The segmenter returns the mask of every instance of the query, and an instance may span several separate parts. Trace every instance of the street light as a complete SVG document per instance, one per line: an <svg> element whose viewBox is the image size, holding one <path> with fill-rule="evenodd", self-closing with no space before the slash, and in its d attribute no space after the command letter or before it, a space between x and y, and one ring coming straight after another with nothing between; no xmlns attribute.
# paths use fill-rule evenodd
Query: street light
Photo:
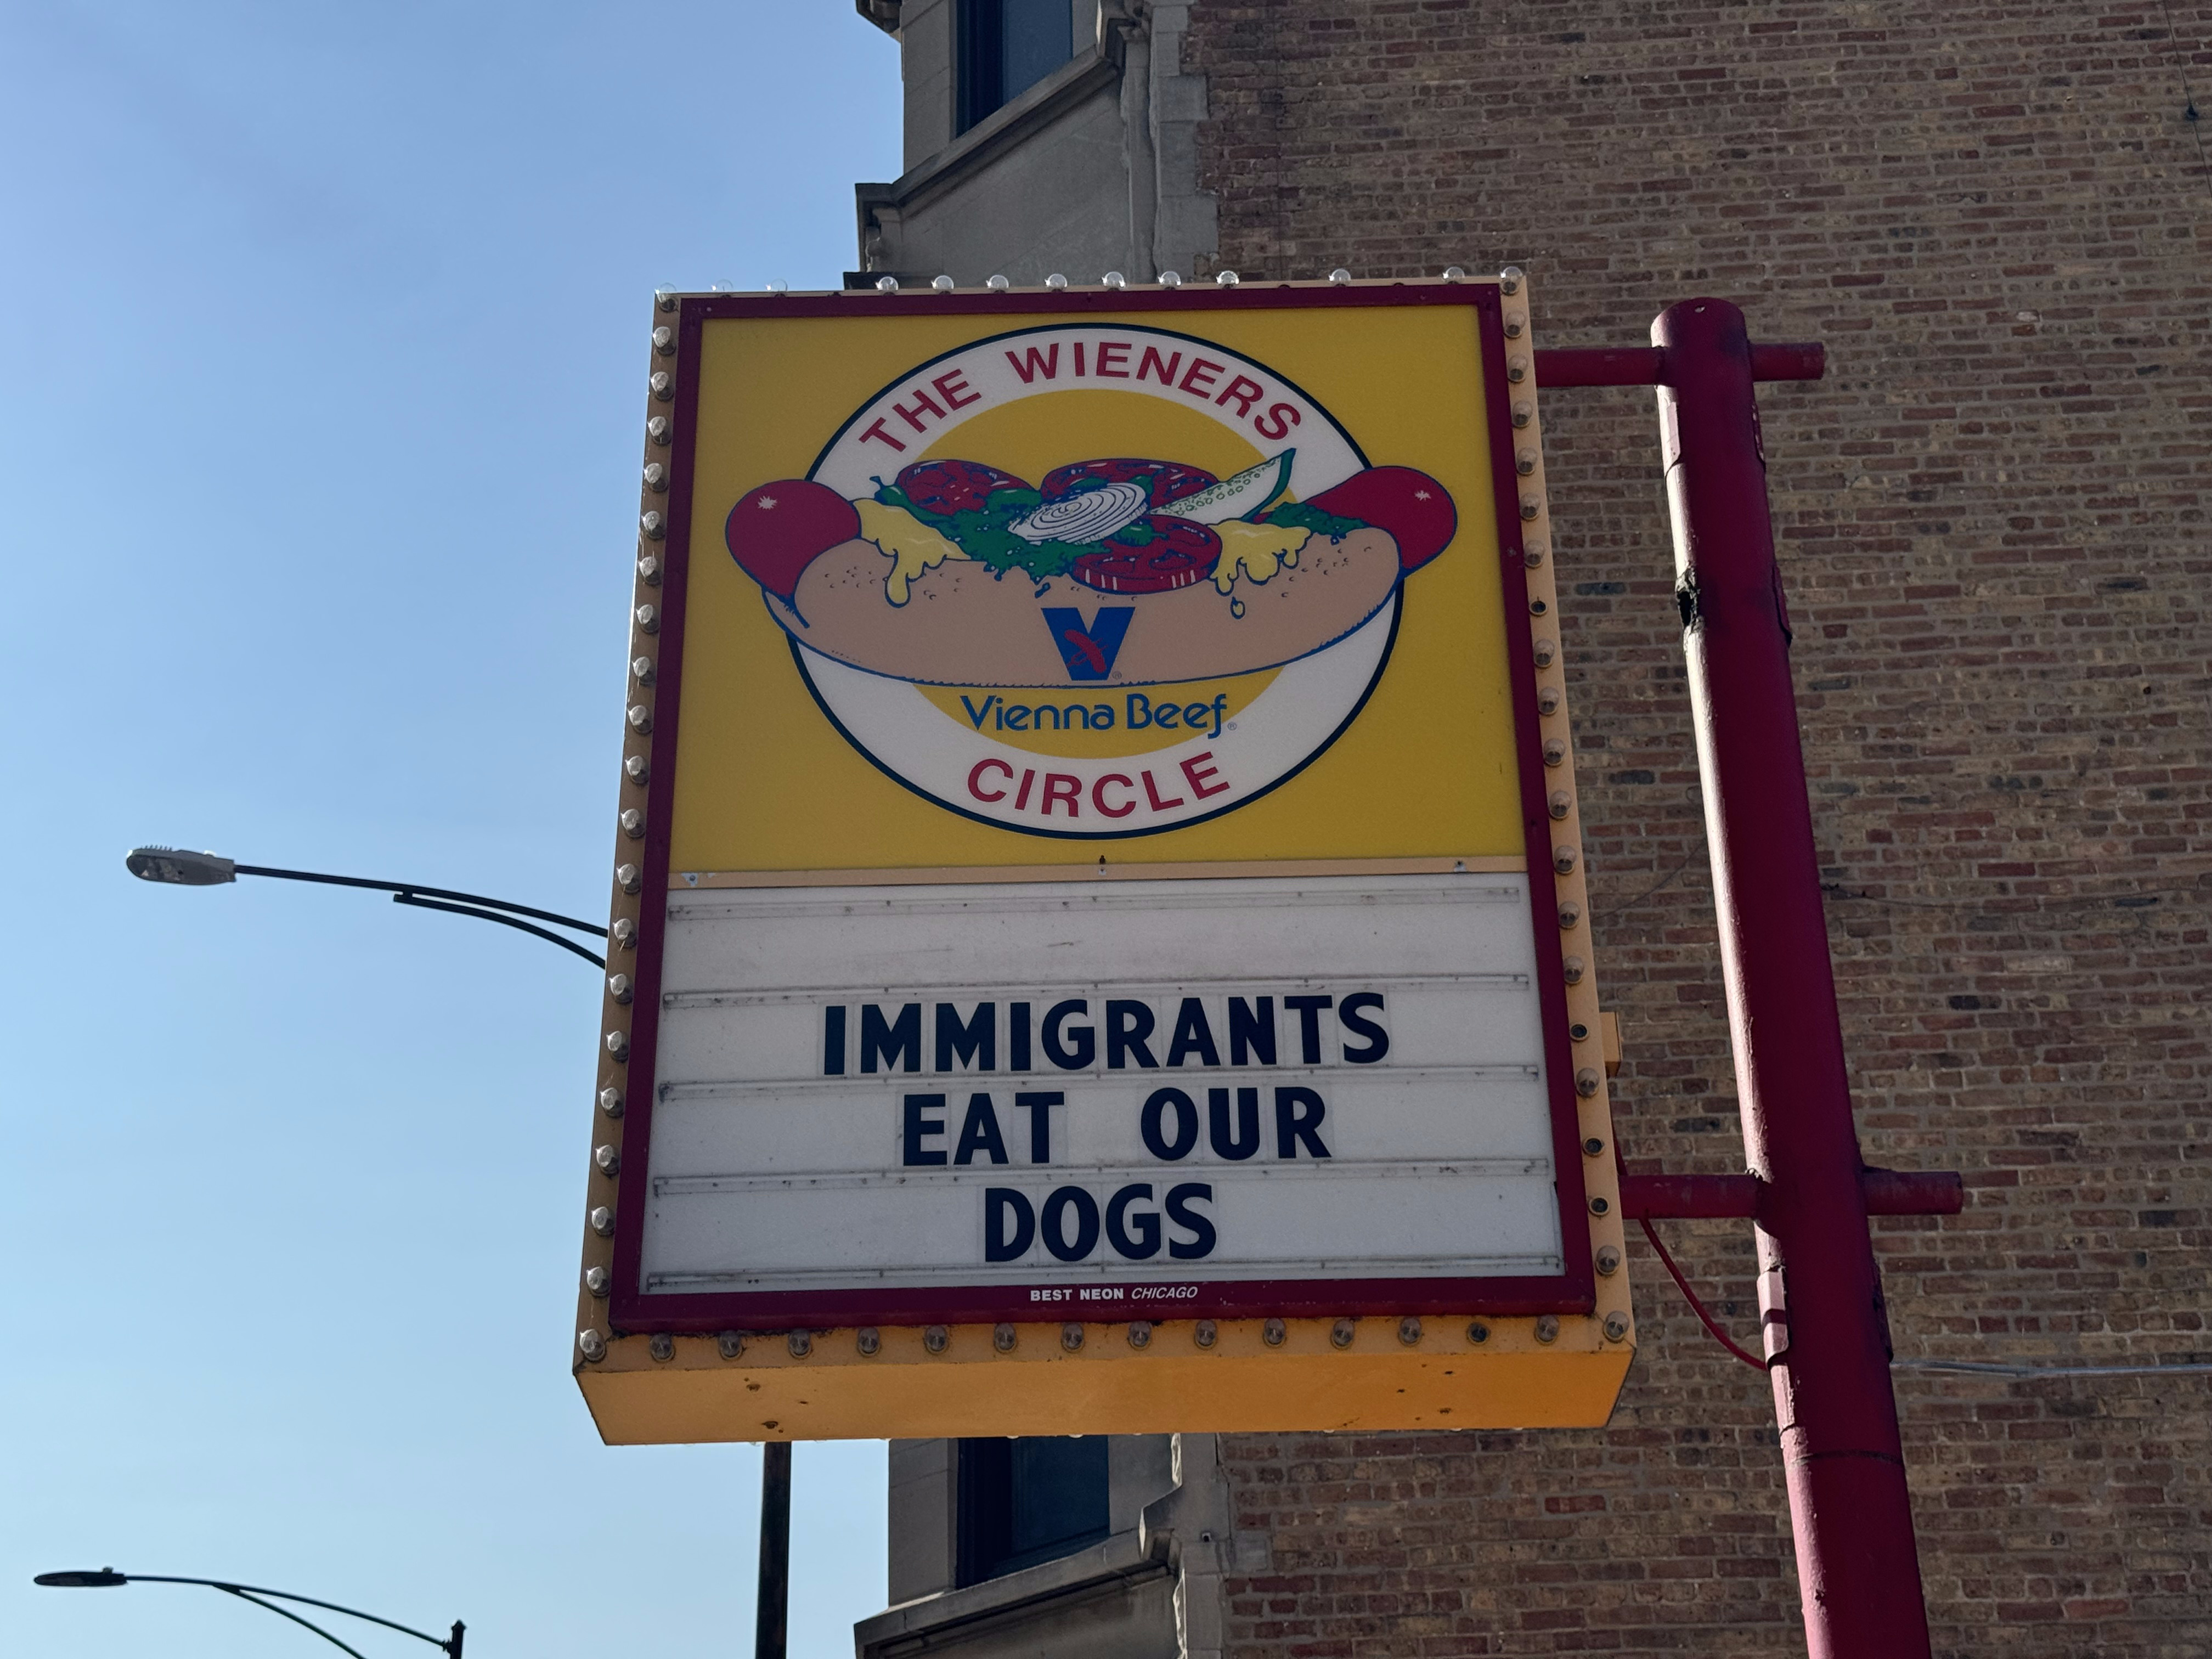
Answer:
<svg viewBox="0 0 2212 1659"><path fill-rule="evenodd" d="M404 1633L442 1649L449 1659L462 1659L465 1625L456 1620L448 1637L441 1638L357 1609L292 1593L211 1579L156 1575L126 1575L105 1566L99 1570L70 1570L35 1575L33 1583L52 1588L115 1588L135 1583L174 1583L211 1588L265 1608L308 1629L357 1659L366 1659L357 1650L306 1618L262 1597L270 1597L325 1609Z"/></svg>
<svg viewBox="0 0 2212 1659"><path fill-rule="evenodd" d="M242 875L390 891L397 903L467 915L514 927L555 944L605 969L605 959L541 927L519 919L526 915L603 939L607 931L592 923L485 896L414 884L239 864L222 854L145 845L126 854L125 867L139 879L161 884L210 886L233 883ZM759 1581L757 1600L756 1659L784 1659L787 1603L792 1451L788 1442L764 1445ZM43 1575L37 1583L70 1587L101 1587L129 1582L106 1571ZM207 1584L252 1599L242 1588L202 1580L163 1580ZM461 1626L456 1624L449 1654L459 1659Z"/></svg>
<svg viewBox="0 0 2212 1659"><path fill-rule="evenodd" d="M518 929L554 944L604 969L605 959L568 939L520 918L531 917L602 939L607 930L599 925L486 896L422 885L240 864L222 854L146 845L126 854L125 867L137 878L159 884L210 886L232 883L243 875L389 891L397 903L474 917Z"/></svg>

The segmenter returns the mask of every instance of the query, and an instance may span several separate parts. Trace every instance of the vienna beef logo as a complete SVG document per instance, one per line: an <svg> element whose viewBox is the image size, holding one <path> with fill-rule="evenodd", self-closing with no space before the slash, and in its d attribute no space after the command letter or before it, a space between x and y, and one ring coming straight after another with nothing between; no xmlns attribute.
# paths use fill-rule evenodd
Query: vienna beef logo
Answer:
<svg viewBox="0 0 2212 1659"><path fill-rule="evenodd" d="M1450 545L1456 509L1441 483L1408 467L1370 465L1349 434L1304 392L1266 366L1202 340L1146 327L1077 325L1033 329L962 348L901 375L832 435L808 477L753 485L727 511L726 544L790 639L799 672L844 735L883 770L948 809L1010 829L1063 838L1151 834L1234 810L1294 775L1344 730L1384 669L1407 577ZM1150 454L1115 453L1131 431L1188 432L1194 412L1221 428L1201 466L1163 435Z"/></svg>

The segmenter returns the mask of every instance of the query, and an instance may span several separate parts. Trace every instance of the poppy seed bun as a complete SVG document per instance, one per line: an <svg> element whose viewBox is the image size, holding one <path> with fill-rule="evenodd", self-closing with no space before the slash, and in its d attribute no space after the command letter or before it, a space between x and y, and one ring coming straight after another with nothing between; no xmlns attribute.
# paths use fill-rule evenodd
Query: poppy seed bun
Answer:
<svg viewBox="0 0 2212 1659"><path fill-rule="evenodd" d="M849 540L819 555L800 573L789 603L765 593L770 613L793 637L817 652L872 672L920 683L964 686L1056 689L1164 684L1221 678L1272 667L1310 653L1353 631L1389 600L1401 572L1398 545L1387 532L1367 526L1337 539L1315 535L1264 583L1239 576L1227 595L1211 580L1166 592L1132 595L1105 594L1062 576L1036 582L1017 569L1000 579L973 560L948 559L912 580L905 605L890 605L884 592L890 561L872 541ZM1100 607L1128 607L1133 614L1104 679L1078 679L1068 671L1044 611L1071 606L1093 628Z"/></svg>

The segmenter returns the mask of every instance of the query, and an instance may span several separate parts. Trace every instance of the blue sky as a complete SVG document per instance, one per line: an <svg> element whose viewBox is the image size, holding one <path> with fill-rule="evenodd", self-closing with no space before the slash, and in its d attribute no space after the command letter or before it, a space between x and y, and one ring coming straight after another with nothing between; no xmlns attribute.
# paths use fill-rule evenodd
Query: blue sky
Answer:
<svg viewBox="0 0 2212 1659"><path fill-rule="evenodd" d="M471 1656L750 1653L759 1454L748 1447L603 1448L568 1375L598 994L588 967L526 936L347 893L270 883L157 890L125 875L129 845L167 840L263 863L421 880L591 915L605 905L651 287L657 282L833 286L854 257L851 183L897 173L896 49L841 0L654 4L0 3L0 653L15 945L6 963L8 1139L17 1149L0 1538L0 1626L14 1654L251 1658L319 1650L306 1632L208 1591L35 1591L30 1573L61 1565L229 1577L360 1605L422 1627L468 1620ZM799 1449L793 1652L848 1655L850 1621L883 1604L883 1447ZM373 1636L372 1655L425 1650Z"/></svg>

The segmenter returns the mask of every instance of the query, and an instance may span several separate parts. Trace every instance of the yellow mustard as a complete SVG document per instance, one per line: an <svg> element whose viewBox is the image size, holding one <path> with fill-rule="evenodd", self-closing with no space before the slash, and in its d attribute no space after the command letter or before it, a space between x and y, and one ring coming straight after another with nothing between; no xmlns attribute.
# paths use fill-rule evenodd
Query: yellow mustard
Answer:
<svg viewBox="0 0 2212 1659"><path fill-rule="evenodd" d="M890 605L903 606L909 599L910 584L930 568L950 559L965 559L969 556L957 544L902 508L866 497L856 502L863 538L875 544L893 562L885 581L885 595Z"/></svg>
<svg viewBox="0 0 2212 1659"><path fill-rule="evenodd" d="M1228 595L1240 574L1256 584L1267 583L1283 567L1296 567L1298 552L1313 533L1308 527L1239 521L1223 522L1212 527L1222 540L1222 551L1212 578L1219 592Z"/></svg>

